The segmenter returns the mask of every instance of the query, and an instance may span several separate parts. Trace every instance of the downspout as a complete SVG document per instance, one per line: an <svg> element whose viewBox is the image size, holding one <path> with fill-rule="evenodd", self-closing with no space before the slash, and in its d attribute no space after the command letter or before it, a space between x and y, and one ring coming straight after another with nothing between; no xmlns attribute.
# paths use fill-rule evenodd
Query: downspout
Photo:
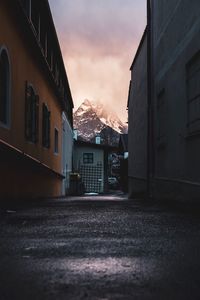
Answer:
<svg viewBox="0 0 200 300"><path fill-rule="evenodd" d="M146 186L147 194L148 201L151 197L151 179L153 175L153 164L154 166L153 159L153 109L152 104L153 106L152 99L152 49L152 5L151 0L147 0L147 188Z"/></svg>

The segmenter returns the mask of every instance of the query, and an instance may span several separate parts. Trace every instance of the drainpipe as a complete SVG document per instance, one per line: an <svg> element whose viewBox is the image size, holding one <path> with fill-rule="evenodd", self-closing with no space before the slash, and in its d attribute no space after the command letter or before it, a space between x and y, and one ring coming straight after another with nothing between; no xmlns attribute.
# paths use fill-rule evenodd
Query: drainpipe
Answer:
<svg viewBox="0 0 200 300"><path fill-rule="evenodd" d="M152 9L151 11L152 5L151 0L147 0L147 199L149 200L151 197L151 181L153 170L153 125L152 120L153 122L152 113L152 61Z"/></svg>

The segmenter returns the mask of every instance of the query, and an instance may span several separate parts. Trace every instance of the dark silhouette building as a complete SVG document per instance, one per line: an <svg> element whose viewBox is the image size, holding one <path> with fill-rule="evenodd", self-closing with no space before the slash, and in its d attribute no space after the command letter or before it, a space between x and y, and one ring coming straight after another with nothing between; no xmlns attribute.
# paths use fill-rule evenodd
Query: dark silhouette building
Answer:
<svg viewBox="0 0 200 300"><path fill-rule="evenodd" d="M199 200L200 194L200 178L199 174L200 164L199 152L200 142L200 48L199 40L200 36L200 6L198 1L172 1L156 0L151 2L151 8L147 34L150 39L147 47L144 36L141 43L132 68L133 76L129 101L129 160L130 164L129 171L130 188L130 196L139 191L145 191L145 184L150 182L150 195L160 199ZM151 90L148 94L146 84L147 76L151 73ZM150 60L151 68L147 70L147 58L150 52ZM150 108L148 106L150 95L152 99Z"/></svg>

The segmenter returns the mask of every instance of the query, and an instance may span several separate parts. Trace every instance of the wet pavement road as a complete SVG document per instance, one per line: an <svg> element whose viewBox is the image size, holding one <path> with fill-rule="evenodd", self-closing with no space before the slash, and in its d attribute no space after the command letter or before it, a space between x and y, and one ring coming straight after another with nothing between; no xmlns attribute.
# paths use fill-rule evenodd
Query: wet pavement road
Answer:
<svg viewBox="0 0 200 300"><path fill-rule="evenodd" d="M98 300L169 299L200 299L200 213L189 212L157 205L145 205L137 201L127 201L125 197L117 196L73 198L44 201L25 206L4 208L0 214L0 300L31 299L50 299L66 300L83 299Z"/></svg>

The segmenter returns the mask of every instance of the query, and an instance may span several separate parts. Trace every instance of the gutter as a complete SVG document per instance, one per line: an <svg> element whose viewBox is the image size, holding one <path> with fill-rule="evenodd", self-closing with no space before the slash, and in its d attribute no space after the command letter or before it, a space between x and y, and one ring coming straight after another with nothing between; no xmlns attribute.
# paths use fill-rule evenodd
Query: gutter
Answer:
<svg viewBox="0 0 200 300"><path fill-rule="evenodd" d="M153 49L152 44L152 2L151 0L147 0L147 175L146 173L147 179L147 197L148 201L152 196L151 191L151 180L153 176L154 170L154 153L153 132L153 92L152 94L153 88L153 78L152 65L153 67L152 60L152 53Z"/></svg>

